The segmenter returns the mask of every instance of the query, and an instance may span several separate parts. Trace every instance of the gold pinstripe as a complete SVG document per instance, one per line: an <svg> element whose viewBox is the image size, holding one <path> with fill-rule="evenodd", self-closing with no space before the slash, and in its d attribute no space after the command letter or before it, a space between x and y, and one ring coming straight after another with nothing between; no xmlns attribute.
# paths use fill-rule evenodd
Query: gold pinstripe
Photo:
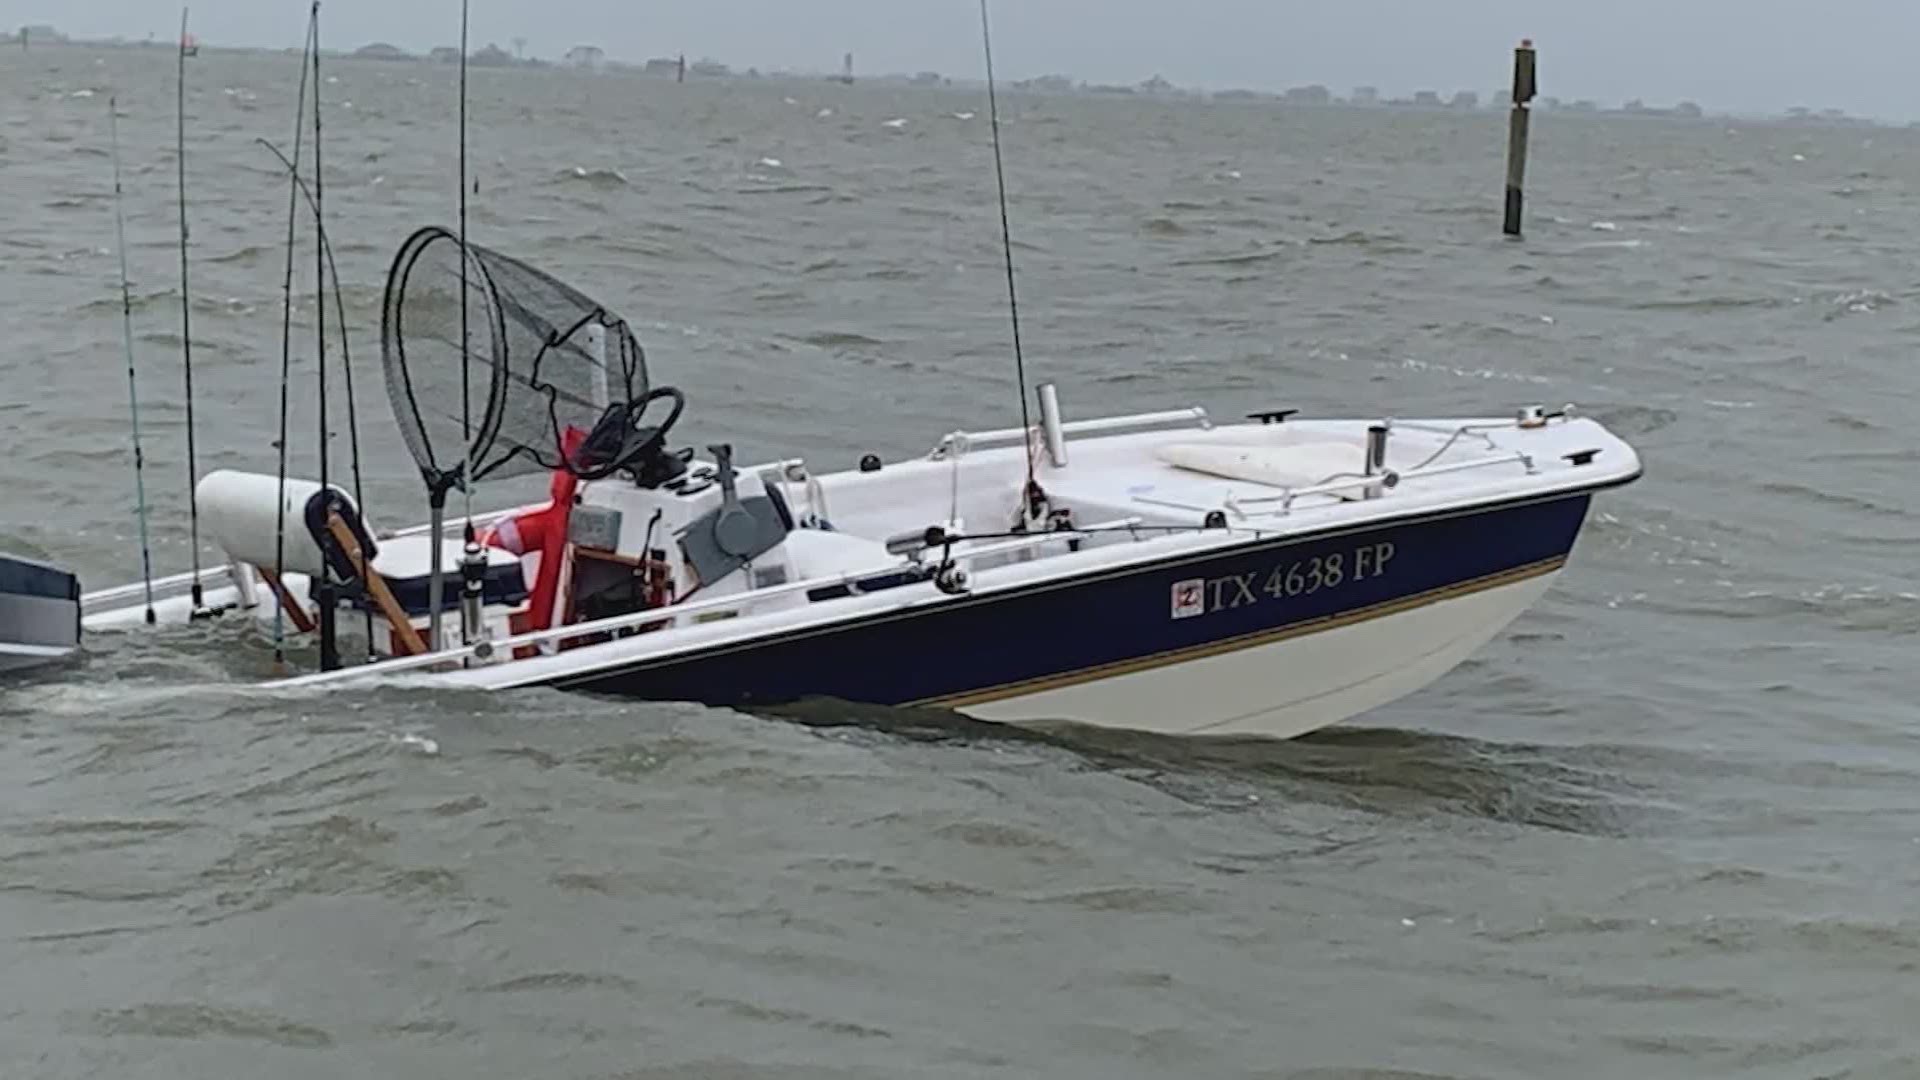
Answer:
<svg viewBox="0 0 1920 1080"><path fill-rule="evenodd" d="M1059 674L1043 676L947 696L919 700L908 704L915 706L962 708L1206 658L1376 619L1542 576L1562 568L1568 556L1560 555L1509 570L1355 610L1282 627Z"/></svg>

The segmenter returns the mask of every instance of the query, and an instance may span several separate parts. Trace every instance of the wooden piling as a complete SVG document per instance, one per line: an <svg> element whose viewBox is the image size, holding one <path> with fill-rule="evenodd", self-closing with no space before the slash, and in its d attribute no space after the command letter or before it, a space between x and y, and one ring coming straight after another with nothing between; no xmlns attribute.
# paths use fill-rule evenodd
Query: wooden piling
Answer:
<svg viewBox="0 0 1920 1080"><path fill-rule="evenodd" d="M1506 235L1516 237L1521 236L1524 198L1523 194L1530 121L1530 103L1536 93L1536 54L1531 39L1524 39L1515 50L1511 103L1504 222L1503 230Z"/></svg>

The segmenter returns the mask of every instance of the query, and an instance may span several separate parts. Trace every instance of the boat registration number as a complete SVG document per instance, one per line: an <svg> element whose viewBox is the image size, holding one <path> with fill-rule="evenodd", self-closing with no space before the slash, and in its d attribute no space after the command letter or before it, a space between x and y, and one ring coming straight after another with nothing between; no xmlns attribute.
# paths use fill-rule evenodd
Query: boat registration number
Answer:
<svg viewBox="0 0 1920 1080"><path fill-rule="evenodd" d="M1206 578L1194 578L1175 582L1171 588L1171 617L1177 620L1264 602L1306 596L1384 575L1397 552L1394 544L1388 540L1357 546L1349 551L1336 551L1281 563L1270 568Z"/></svg>

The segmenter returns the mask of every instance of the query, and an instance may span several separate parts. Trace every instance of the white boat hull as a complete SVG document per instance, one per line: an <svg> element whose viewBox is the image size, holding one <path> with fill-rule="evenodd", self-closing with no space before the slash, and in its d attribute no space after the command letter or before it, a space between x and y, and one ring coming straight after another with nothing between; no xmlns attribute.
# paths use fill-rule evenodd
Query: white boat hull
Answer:
<svg viewBox="0 0 1920 1080"><path fill-rule="evenodd" d="M488 690L546 687L647 700L696 701L751 710L813 699L953 710L985 721L1021 724L1069 723L1179 735L1293 737L1345 720L1424 688L1478 650L1548 589L1570 555L1594 493L1635 480L1641 469L1632 449L1589 420L1401 424L1407 431L1385 450L1385 472L1347 474L1300 488L1284 483L1334 467L1342 439L1360 459L1370 427L1346 420L1092 437L1039 473L1052 507L1086 528L971 537L951 551L964 577L940 579L938 546L911 562L889 545L918 522L1001 522L1026 470L1022 444L790 482L783 498L795 509L778 558L702 586L690 600L523 632L509 627L503 605L485 605L491 640L273 684L287 687L387 681ZM207 574L207 606L238 605L226 617L274 620L275 595L224 569ZM140 592L125 588L89 598L87 628L134 627L145 619ZM157 621L177 624L192 614L181 578L158 589ZM290 567L283 583L303 610L308 602L307 579ZM624 551L645 546L615 529L596 540ZM638 532L652 516L629 506L622 529Z"/></svg>
<svg viewBox="0 0 1920 1080"><path fill-rule="evenodd" d="M1066 720L1093 726L1189 736L1259 736L1288 739L1326 727L1421 690L1476 652L1549 590L1560 569L1557 563L1529 575L1461 591L1332 626L1225 653L959 708L973 718L1004 723L1030 723Z"/></svg>

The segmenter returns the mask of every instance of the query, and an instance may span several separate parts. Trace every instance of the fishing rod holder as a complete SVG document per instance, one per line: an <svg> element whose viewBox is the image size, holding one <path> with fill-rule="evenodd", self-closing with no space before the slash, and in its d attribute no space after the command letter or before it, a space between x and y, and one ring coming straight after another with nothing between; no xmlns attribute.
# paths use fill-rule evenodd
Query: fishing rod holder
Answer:
<svg viewBox="0 0 1920 1080"><path fill-rule="evenodd" d="M1049 460L1054 467L1061 468L1068 464L1065 431L1056 384L1048 381L1038 387L1043 436Z"/></svg>
<svg viewBox="0 0 1920 1080"><path fill-rule="evenodd" d="M1387 442L1390 429L1389 423L1381 422L1369 426L1365 451L1364 476L1373 477L1385 472ZM1383 494L1384 485L1370 482L1363 490L1363 497L1367 499L1379 498Z"/></svg>
<svg viewBox="0 0 1920 1080"><path fill-rule="evenodd" d="M462 584L461 609L463 644L472 645L485 640L486 632L483 611L485 580L488 563L482 548L470 529L460 565Z"/></svg>

